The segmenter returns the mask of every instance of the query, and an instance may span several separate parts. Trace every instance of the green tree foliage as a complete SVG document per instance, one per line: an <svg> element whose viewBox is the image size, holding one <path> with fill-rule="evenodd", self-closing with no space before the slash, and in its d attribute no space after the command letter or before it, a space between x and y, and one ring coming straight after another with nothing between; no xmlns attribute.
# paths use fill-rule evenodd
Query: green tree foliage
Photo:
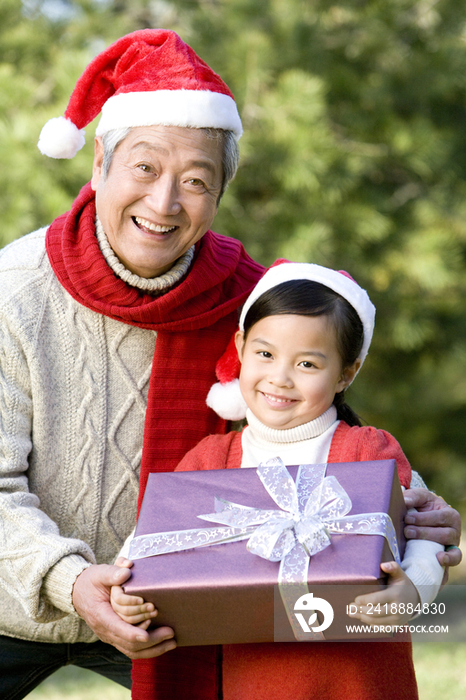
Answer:
<svg viewBox="0 0 466 700"><path fill-rule="evenodd" d="M377 307L376 335L365 367L351 392L353 405L367 421L395 433L413 463L433 487L458 506L466 504L466 378L465 252L466 242L466 0L352 0L330 3L319 0L36 0L3 0L0 10L0 200L3 213L2 244L48 221L66 209L91 172L93 126L87 129L89 142L72 162L50 161L34 148L42 126L48 118L62 114L75 81L94 54L126 32L145 27L161 26L175 29L223 76L235 93L246 130L241 142L242 164L238 176L225 195L216 222L216 230L241 239L253 256L267 264L278 256L346 269L369 291Z"/></svg>

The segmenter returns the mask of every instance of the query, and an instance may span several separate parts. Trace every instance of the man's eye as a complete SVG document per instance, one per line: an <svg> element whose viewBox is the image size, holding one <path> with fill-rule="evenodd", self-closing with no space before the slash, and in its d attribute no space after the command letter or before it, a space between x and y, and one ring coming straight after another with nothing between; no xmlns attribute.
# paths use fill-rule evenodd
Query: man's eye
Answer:
<svg viewBox="0 0 466 700"><path fill-rule="evenodd" d="M144 172L149 172L151 171L151 167L147 164L143 163L137 165L137 167Z"/></svg>
<svg viewBox="0 0 466 700"><path fill-rule="evenodd" d="M197 178L190 178L188 181L188 183L194 186L200 186L205 187L205 184L201 179Z"/></svg>

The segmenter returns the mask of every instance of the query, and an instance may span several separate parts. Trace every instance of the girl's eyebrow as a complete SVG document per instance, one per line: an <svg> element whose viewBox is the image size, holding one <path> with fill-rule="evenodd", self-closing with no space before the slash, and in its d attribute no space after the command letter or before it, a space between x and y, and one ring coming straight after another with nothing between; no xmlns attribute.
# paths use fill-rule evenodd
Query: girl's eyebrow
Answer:
<svg viewBox="0 0 466 700"><path fill-rule="evenodd" d="M260 338L252 338L251 341L252 342L263 344L269 346L267 347L272 347L273 345L264 339Z"/></svg>
<svg viewBox="0 0 466 700"><path fill-rule="evenodd" d="M298 353L307 356L315 356L319 357L323 359L327 359L327 357L324 353L317 351L304 351Z"/></svg>

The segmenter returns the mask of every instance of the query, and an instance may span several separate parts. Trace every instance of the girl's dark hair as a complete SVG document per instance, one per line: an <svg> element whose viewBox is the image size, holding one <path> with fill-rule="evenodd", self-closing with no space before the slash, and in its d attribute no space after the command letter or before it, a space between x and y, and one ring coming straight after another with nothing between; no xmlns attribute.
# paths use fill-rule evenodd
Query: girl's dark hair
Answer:
<svg viewBox="0 0 466 700"><path fill-rule="evenodd" d="M337 348L344 368L352 366L360 354L364 337L363 325L355 309L340 295L324 285L310 280L292 280L282 283L270 289L259 297L252 305L245 316L244 327L245 338L254 324L269 316L293 314L294 315L315 316L326 315L336 332ZM358 416L345 402L345 390L335 394L333 402L337 410L337 417L352 426L361 426L361 422Z"/></svg>

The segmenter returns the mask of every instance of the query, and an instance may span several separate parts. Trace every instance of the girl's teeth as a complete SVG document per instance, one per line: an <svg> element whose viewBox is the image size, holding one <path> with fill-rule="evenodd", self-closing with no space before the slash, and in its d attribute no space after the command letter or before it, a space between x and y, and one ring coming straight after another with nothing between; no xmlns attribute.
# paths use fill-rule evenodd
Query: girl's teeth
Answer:
<svg viewBox="0 0 466 700"><path fill-rule="evenodd" d="M276 397L271 396L267 394L264 395L270 400L273 401L280 403L288 403L292 400L288 399L280 399Z"/></svg>
<svg viewBox="0 0 466 700"><path fill-rule="evenodd" d="M164 226L156 225L150 222L139 217L135 217L136 222L140 225L152 231L159 233L165 233L170 231L174 229L174 226Z"/></svg>

